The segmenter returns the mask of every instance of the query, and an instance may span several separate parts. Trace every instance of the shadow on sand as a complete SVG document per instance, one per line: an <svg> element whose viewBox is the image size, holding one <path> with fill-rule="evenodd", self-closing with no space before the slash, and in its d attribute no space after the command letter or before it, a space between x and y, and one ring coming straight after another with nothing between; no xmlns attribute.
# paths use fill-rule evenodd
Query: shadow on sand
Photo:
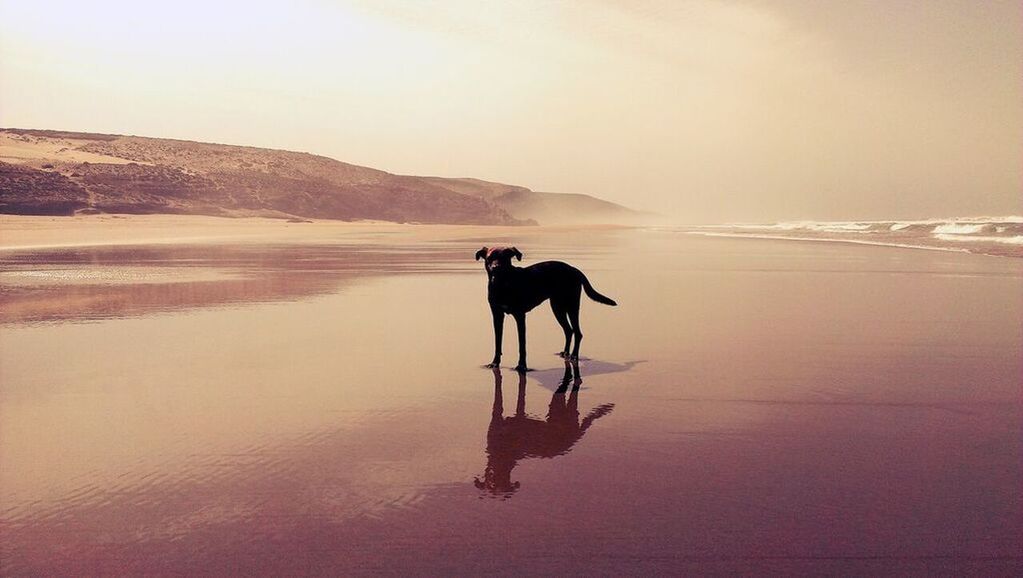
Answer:
<svg viewBox="0 0 1023 578"><path fill-rule="evenodd" d="M580 421L579 394L582 379L578 363L566 361L560 378L556 383L546 419L539 419L525 414L527 373L518 372L518 391L515 413L507 417L504 416L502 383L503 375L499 368L494 368L494 399L491 419L487 434L487 463L482 479L477 477L474 482L477 488L494 497L509 498L520 486L520 482L511 480L512 469L524 458L553 458L569 452L596 420L610 413L615 404L603 404L592 409ZM594 364L597 374L627 370L637 363L611 364L600 362L588 362L587 368ZM530 374L546 387L557 369Z"/></svg>

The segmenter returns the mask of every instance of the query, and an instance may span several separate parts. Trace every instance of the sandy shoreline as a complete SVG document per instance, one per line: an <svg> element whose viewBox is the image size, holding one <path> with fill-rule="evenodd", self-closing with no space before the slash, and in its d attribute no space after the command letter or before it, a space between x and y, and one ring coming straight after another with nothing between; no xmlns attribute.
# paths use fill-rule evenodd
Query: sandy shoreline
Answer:
<svg viewBox="0 0 1023 578"><path fill-rule="evenodd" d="M627 228L613 225L537 227L407 224L378 221L358 221L314 220L307 222L290 222L286 220L256 217L237 218L185 215L104 215L66 217L0 215L0 251L12 251L67 247L148 244L316 242L339 243L364 241L370 239L379 242L385 238L406 241L434 241L468 239L484 234L507 233L522 235L541 230L551 232L575 230L586 231Z"/></svg>
<svg viewBox="0 0 1023 578"><path fill-rule="evenodd" d="M1019 575L1020 479L1021 272L1016 261L945 252L701 237L668 231L465 227L144 216L128 218L5 218L5 243L120 243L162 238L164 243L0 253L0 308L0 566L10 575L239 574L444 574L461 567L475 574L549 574L553 562L590 574L821 574L948 574ZM481 369L494 350L484 271L472 257L480 243L517 243L525 265L553 258L574 264L619 307L583 303L583 358L568 392L560 349L564 336L546 306L529 315L529 375L512 372L515 332L506 322L503 370Z"/></svg>
<svg viewBox="0 0 1023 578"><path fill-rule="evenodd" d="M285 220L255 217L247 218L232 218L184 215L99 215L66 217L20 216L0 215L0 250L23 250L81 246L152 244L283 242L321 237L326 239L341 240L354 236L405 233L424 228L392 223L365 221L361 222L319 221L296 223Z"/></svg>
<svg viewBox="0 0 1023 578"><path fill-rule="evenodd" d="M194 245L198 244L233 245L307 243L318 244L373 244L392 245L412 243L451 242L484 239L494 243L548 234L585 234L603 231L639 229L644 227L624 225L581 225L529 226L419 224L374 221L307 220L300 222L264 217L223 217L192 215L138 215L100 214L69 217L0 215L0 252L10 252L65 248L140 245ZM1023 257L1023 247L994 243L947 243L926 238L873 240L856 237L823 237L817 234L799 235L784 235L710 231L681 227L677 230L687 235L811 243L834 243L921 250L976 254L988 256L1018 258Z"/></svg>

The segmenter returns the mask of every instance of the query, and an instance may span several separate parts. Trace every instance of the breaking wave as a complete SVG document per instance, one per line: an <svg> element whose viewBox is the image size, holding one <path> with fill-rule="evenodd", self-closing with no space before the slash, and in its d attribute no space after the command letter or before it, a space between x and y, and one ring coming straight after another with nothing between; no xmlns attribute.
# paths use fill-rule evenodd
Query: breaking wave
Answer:
<svg viewBox="0 0 1023 578"><path fill-rule="evenodd" d="M966 217L942 219L866 221L793 221L761 224L739 223L685 227L681 230L686 233L718 236L821 241L853 242L863 244L959 251L997 255L1023 257L1023 216L1003 216L999 217Z"/></svg>

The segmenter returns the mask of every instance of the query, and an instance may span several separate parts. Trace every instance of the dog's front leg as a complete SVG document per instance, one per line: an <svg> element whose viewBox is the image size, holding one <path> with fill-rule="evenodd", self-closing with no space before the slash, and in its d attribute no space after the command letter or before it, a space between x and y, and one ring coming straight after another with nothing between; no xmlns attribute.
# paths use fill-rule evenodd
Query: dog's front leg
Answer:
<svg viewBox="0 0 1023 578"><path fill-rule="evenodd" d="M496 308L492 308L493 321L495 341L495 352L492 362L485 367L496 368L500 366L502 351L503 328L504 320L504 313Z"/></svg>
<svg viewBox="0 0 1023 578"><path fill-rule="evenodd" d="M515 313L514 315L516 322L518 335L519 349L519 360L515 369L521 372L528 371L526 360L526 334L525 313Z"/></svg>

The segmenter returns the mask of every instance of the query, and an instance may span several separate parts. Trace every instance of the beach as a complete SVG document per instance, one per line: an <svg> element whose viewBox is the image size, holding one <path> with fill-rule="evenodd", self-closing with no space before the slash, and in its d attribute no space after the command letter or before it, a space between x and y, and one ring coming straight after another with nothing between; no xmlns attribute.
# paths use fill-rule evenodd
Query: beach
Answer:
<svg viewBox="0 0 1023 578"><path fill-rule="evenodd" d="M857 244L691 235L679 230L614 227L498 227L162 216L0 217L0 573L5 575L700 574L1020 574L1023 362L1023 260L1009 257ZM515 373L515 328L506 322L503 367L486 370L494 346L483 266L472 257L481 246L517 246L524 266L552 258L576 265L618 308L583 299L583 353L576 369L556 356L563 337L546 303L528 315L529 373Z"/></svg>

